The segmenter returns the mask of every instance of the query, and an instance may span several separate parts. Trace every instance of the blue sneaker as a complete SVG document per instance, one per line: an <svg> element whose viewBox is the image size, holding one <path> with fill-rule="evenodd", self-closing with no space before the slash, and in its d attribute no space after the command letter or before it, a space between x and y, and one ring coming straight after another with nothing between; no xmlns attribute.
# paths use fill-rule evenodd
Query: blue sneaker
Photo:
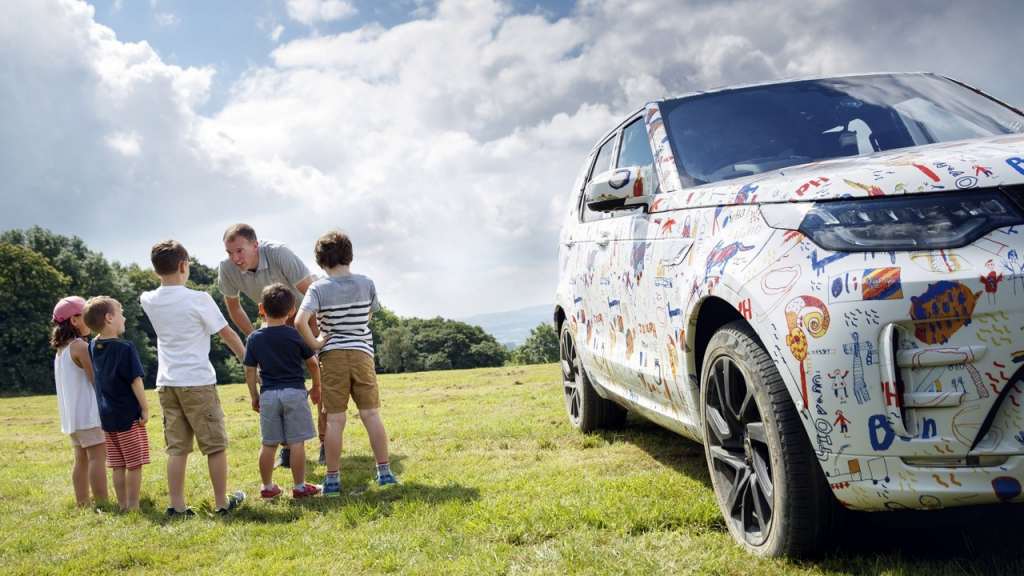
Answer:
<svg viewBox="0 0 1024 576"><path fill-rule="evenodd" d="M323 485L322 494L325 497L339 497L341 493L341 489L340 478L333 478L327 477Z"/></svg>
<svg viewBox="0 0 1024 576"><path fill-rule="evenodd" d="M377 479L377 483L379 487L383 487L387 486L396 485L399 483L395 475L391 472L387 472L382 474L378 474Z"/></svg>

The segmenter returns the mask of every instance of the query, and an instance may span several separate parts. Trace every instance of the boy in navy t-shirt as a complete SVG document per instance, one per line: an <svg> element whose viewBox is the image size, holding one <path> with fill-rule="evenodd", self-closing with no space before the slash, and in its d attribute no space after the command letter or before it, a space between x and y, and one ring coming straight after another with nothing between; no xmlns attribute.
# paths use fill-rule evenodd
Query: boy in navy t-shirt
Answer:
<svg viewBox="0 0 1024 576"><path fill-rule="evenodd" d="M276 283L268 286L262 291L261 313L267 319L262 328L250 334L247 340L244 364L253 410L259 412L262 443L259 459L259 468L262 482L261 497L269 500L280 495L283 490L272 482L273 466L278 445L284 444L290 449L290 463L294 484L292 492L293 498L306 498L320 493L320 486L305 483L305 461L304 442L316 436L307 397L303 364L308 368L312 379L312 387L309 393L315 403L319 403L320 389L319 367L313 352L303 341L296 329L286 323L294 308L295 298L286 285ZM257 393L257 380L262 382Z"/></svg>
<svg viewBox="0 0 1024 576"><path fill-rule="evenodd" d="M113 469L113 482L120 509L124 511L139 509L141 482L141 466L150 463L148 438L145 427L149 417L149 409L143 390L143 369L134 343L119 338L126 328L121 303L112 298L100 295L87 301L82 315L87 326L98 334L89 344L101 425L104 432L107 452L107 466Z"/></svg>

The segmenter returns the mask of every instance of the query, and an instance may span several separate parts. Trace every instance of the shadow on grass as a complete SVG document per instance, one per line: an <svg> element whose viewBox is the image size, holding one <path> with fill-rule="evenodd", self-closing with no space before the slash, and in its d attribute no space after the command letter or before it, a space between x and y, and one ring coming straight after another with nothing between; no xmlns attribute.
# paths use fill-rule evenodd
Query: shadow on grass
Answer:
<svg viewBox="0 0 1024 576"><path fill-rule="evenodd" d="M609 443L626 442L641 449L659 463L700 482L710 489L711 483L706 464L703 447L698 443L679 435L641 417L629 412L626 424L620 429L599 431L595 433Z"/></svg>
<svg viewBox="0 0 1024 576"><path fill-rule="evenodd" d="M316 497L300 500L291 499L289 490L273 501L265 502L260 499L257 491L247 492L247 500L239 510L224 518L224 522L269 524L294 522L310 514L338 514L351 525L357 524L362 517L367 520L390 516L396 502L425 502L431 504L439 504L451 501L472 501L479 498L479 490L455 484L435 486L418 483L403 483L385 488L376 487L375 462L372 457L360 455L342 458L341 471L342 495L335 498ZM187 519L169 519L163 509L156 506L153 500L147 497L141 503L141 513L147 520L160 525L190 521ZM322 484L325 474L324 468L307 461L306 481ZM393 454L391 460L392 471L401 478L403 456ZM195 508L197 516L214 516L209 502ZM277 476L283 475L279 469Z"/></svg>
<svg viewBox="0 0 1024 576"><path fill-rule="evenodd" d="M873 573L902 566L910 573L933 573L938 570L967 574L1024 574L1024 550L1021 546L1021 530L1024 525L1024 504L1007 504L944 509L927 511L861 512L841 511L830 548L814 564L823 569L848 574Z"/></svg>
<svg viewBox="0 0 1024 576"><path fill-rule="evenodd" d="M803 562L839 574L868 574L902 567L910 573L928 573L942 567L948 572L971 574L1024 574L1024 549L1021 545L1021 534L1024 527L1024 504L967 507L928 511L864 512L840 511L831 545L818 558ZM631 413L622 429L601 431L596 434L609 443L626 442L641 449L658 462L704 484L708 490L712 489L703 446ZM714 528L723 532L727 531L723 520Z"/></svg>

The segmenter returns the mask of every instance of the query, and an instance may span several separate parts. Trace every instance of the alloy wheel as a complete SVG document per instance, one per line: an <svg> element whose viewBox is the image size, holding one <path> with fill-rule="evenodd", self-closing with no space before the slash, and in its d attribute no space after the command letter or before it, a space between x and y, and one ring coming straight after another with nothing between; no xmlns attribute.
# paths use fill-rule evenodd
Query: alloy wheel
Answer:
<svg viewBox="0 0 1024 576"><path fill-rule="evenodd" d="M769 536L773 520L774 492L770 452L762 416L746 377L730 356L721 356L715 360L710 373L706 395L705 436L709 451L716 488L723 500L723 508L728 522L733 523L749 545L760 546Z"/></svg>

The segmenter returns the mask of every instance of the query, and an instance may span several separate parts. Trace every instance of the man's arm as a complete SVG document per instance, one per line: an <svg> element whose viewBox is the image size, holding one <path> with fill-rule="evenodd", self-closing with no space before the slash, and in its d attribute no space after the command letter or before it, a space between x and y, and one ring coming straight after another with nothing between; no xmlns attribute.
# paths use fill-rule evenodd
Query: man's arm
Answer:
<svg viewBox="0 0 1024 576"><path fill-rule="evenodd" d="M245 373L246 383L248 387L251 400L251 406L254 411L259 412L260 408L259 395L257 386L258 382L257 372L257 368L252 366L245 366Z"/></svg>
<svg viewBox="0 0 1024 576"><path fill-rule="evenodd" d="M145 426L149 419L149 413L148 404L144 392L143 379L137 376L132 382L131 385L132 390L141 408L141 416L140 420L142 425Z"/></svg>
<svg viewBox="0 0 1024 576"><path fill-rule="evenodd" d="M228 325L217 332L224 342L235 355L240 362L244 362L245 348L238 334Z"/></svg>
<svg viewBox="0 0 1024 576"><path fill-rule="evenodd" d="M254 327L241 305L240 301L240 297L224 297L225 304L227 308L229 316L242 333L247 336L254 331Z"/></svg>
<svg viewBox="0 0 1024 576"><path fill-rule="evenodd" d="M294 285L296 290L305 295L309 287L313 281L313 276L309 275L304 278Z"/></svg>
<svg viewBox="0 0 1024 576"><path fill-rule="evenodd" d="M313 319L313 314L307 310L299 310L296 316L295 323L295 327L299 332L307 346L315 352L319 351L322 347L322 342L314 336L310 324L311 319Z"/></svg>

